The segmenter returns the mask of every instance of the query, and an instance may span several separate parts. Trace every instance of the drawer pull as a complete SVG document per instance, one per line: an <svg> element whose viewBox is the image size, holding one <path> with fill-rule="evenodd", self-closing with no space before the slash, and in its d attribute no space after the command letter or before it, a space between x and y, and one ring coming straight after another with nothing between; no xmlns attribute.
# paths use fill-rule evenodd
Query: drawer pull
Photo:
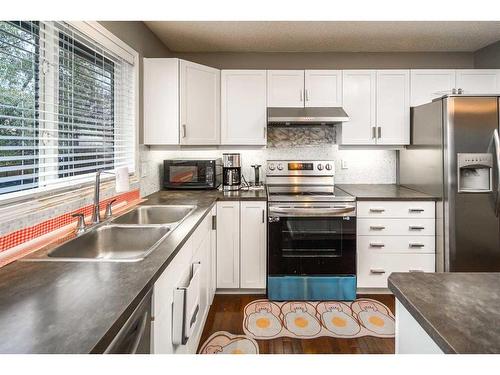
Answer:
<svg viewBox="0 0 500 375"><path fill-rule="evenodd" d="M425 271L418 269L413 269L409 270L410 273L414 273L418 272L422 273Z"/></svg>
<svg viewBox="0 0 500 375"><path fill-rule="evenodd" d="M385 209L381 208L371 208L370 207L369 212L378 213L386 212L385 211Z"/></svg>
<svg viewBox="0 0 500 375"><path fill-rule="evenodd" d="M381 269L370 269L370 273L373 274L385 274L385 270Z"/></svg>
<svg viewBox="0 0 500 375"><path fill-rule="evenodd" d="M370 243L370 247L380 248L385 247L385 244L381 243Z"/></svg>
<svg viewBox="0 0 500 375"><path fill-rule="evenodd" d="M420 226L409 226L409 230L424 230L425 228L426 227Z"/></svg>
<svg viewBox="0 0 500 375"><path fill-rule="evenodd" d="M409 247L412 248L420 248L425 247L425 245L421 243L409 243Z"/></svg>
<svg viewBox="0 0 500 375"><path fill-rule="evenodd" d="M383 230L387 228L384 226L370 226L370 230Z"/></svg>
<svg viewBox="0 0 500 375"><path fill-rule="evenodd" d="M422 212L426 211L422 208L409 208L409 212L412 213L416 213Z"/></svg>

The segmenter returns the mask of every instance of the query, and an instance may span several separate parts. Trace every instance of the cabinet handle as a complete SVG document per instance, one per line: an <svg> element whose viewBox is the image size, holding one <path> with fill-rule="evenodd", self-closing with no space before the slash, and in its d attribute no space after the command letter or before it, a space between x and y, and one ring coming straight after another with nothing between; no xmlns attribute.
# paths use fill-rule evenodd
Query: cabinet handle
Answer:
<svg viewBox="0 0 500 375"><path fill-rule="evenodd" d="M267 135L267 129L265 126L263 129L263 138L265 139Z"/></svg>
<svg viewBox="0 0 500 375"><path fill-rule="evenodd" d="M409 226L409 230L424 230L425 228L426 227L420 226Z"/></svg>
<svg viewBox="0 0 500 375"><path fill-rule="evenodd" d="M216 219L216 215L213 215L212 218L212 230L216 230L217 228Z"/></svg>
<svg viewBox="0 0 500 375"><path fill-rule="evenodd" d="M378 138L381 138L381 127L380 126L376 129L378 129Z"/></svg>
<svg viewBox="0 0 500 375"><path fill-rule="evenodd" d="M299 90L300 102L304 102L303 101L302 89Z"/></svg>
<svg viewBox="0 0 500 375"><path fill-rule="evenodd" d="M412 248L421 248L425 247L425 245L421 243L409 243L409 247Z"/></svg>
<svg viewBox="0 0 500 375"><path fill-rule="evenodd" d="M372 127L372 139L376 139L376 127Z"/></svg>
<svg viewBox="0 0 500 375"><path fill-rule="evenodd" d="M415 213L424 212L424 209L422 208L409 208L409 212L411 213Z"/></svg>
<svg viewBox="0 0 500 375"><path fill-rule="evenodd" d="M308 91L309 90L305 89L305 100L308 101L309 101Z"/></svg>
<svg viewBox="0 0 500 375"><path fill-rule="evenodd" d="M383 226L370 226L370 230L383 230L387 227Z"/></svg>
<svg viewBox="0 0 500 375"><path fill-rule="evenodd" d="M381 269L370 269L370 273L373 274L385 274L385 270Z"/></svg>
<svg viewBox="0 0 500 375"><path fill-rule="evenodd" d="M385 209L381 208L371 208L370 207L369 212L378 213L386 212L385 211Z"/></svg>
<svg viewBox="0 0 500 375"><path fill-rule="evenodd" d="M266 210L262 209L262 223L265 223L265 211Z"/></svg>
<svg viewBox="0 0 500 375"><path fill-rule="evenodd" d="M382 248L385 247L385 244L381 243L370 243L370 245L369 243L370 247L378 248Z"/></svg>
<svg viewBox="0 0 500 375"><path fill-rule="evenodd" d="M182 125L183 133L183 138L185 138L187 133L186 125L184 124Z"/></svg>
<svg viewBox="0 0 500 375"><path fill-rule="evenodd" d="M423 270L417 269L412 269L408 271L411 273L416 272L425 272Z"/></svg>

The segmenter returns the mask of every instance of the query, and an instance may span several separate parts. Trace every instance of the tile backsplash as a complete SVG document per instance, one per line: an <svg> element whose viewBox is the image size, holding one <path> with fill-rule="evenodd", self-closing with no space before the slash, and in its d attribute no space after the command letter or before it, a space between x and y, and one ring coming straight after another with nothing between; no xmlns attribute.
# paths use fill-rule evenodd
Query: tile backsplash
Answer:
<svg viewBox="0 0 500 375"><path fill-rule="evenodd" d="M253 170L250 165L257 164L262 164L261 176L264 180L266 160L277 159L301 159L320 160L331 159L335 161L335 183L396 183L396 151L384 149L338 149L336 127L312 127L304 129L303 127L293 128L270 128L268 132L268 147L246 146L223 147L153 146L140 146L141 192L142 197L161 189L162 165L164 159L173 158L221 157L224 152L240 152L242 161L242 173L248 181L253 180ZM341 163L344 159L348 169L341 169Z"/></svg>

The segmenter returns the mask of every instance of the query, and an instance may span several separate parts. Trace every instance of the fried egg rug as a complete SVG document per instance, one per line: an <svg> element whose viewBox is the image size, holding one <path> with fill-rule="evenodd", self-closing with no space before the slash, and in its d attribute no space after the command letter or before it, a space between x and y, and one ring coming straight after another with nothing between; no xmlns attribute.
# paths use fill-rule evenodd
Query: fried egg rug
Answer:
<svg viewBox="0 0 500 375"><path fill-rule="evenodd" d="M326 336L341 338L353 338L365 336L371 336L385 338L393 338L395 334L395 324L394 315L387 306L375 300L364 298L351 302L329 301L310 302L300 301L276 302L263 299L251 302L244 308L244 316L243 329L247 336L259 340L271 339L279 337L288 337L305 339Z"/></svg>
<svg viewBox="0 0 500 375"><path fill-rule="evenodd" d="M259 347L255 340L244 335L234 335L225 331L217 331L208 338L200 349L199 354L259 354Z"/></svg>

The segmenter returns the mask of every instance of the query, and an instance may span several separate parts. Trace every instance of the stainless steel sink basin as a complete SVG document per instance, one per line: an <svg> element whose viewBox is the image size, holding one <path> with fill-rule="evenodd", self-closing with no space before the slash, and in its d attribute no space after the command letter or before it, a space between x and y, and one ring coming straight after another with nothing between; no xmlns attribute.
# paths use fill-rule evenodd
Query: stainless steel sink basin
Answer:
<svg viewBox="0 0 500 375"><path fill-rule="evenodd" d="M112 261L137 261L141 260L154 250L162 239L172 230L167 226L158 226L154 227L138 226L104 225L88 232L62 245L49 253L47 257L54 258L62 258L59 260L101 261L105 260Z"/></svg>
<svg viewBox="0 0 500 375"><path fill-rule="evenodd" d="M139 225L153 225L172 224L180 222L192 212L193 212L196 206L190 205L170 205L166 206L139 206L127 213L112 220L112 222L116 224Z"/></svg>

